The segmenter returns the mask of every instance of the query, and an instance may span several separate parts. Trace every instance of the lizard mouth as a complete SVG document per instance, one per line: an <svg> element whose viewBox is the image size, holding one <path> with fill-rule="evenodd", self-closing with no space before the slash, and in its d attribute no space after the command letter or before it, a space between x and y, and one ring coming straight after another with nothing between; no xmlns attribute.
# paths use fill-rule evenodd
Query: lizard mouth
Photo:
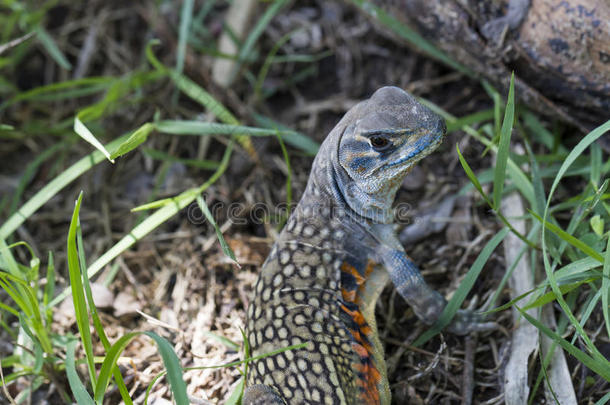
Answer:
<svg viewBox="0 0 610 405"><path fill-rule="evenodd" d="M440 145L446 132L446 127L444 121L439 120L434 123L429 123L423 125L414 135L415 139L409 139L407 143L406 154L403 149L401 154L405 153L403 156L398 156L396 160L392 161L385 165L380 169L387 168L407 168L431 153Z"/></svg>
<svg viewBox="0 0 610 405"><path fill-rule="evenodd" d="M398 158L398 159L385 165L386 168L401 166L408 166L411 162L420 160L428 155L438 147L442 140L442 133L433 134L425 135L416 140L409 149L407 154Z"/></svg>

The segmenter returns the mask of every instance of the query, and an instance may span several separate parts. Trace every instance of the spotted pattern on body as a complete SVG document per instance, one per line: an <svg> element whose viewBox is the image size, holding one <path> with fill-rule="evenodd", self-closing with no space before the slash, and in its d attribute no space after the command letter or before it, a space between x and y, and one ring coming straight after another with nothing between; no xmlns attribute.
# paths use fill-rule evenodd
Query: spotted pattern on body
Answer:
<svg viewBox="0 0 610 405"><path fill-rule="evenodd" d="M343 299L340 293L341 265L345 252L340 249L345 233L339 229L339 220L326 224L318 220L301 219L293 215L264 265L264 270L256 285L256 294L248 315L247 335L254 356L292 345L308 343L304 349L286 351L251 363L248 384L253 385L259 384L273 387L290 403L349 404L352 399L343 387L357 384L352 366L357 359L353 347L354 340L351 330L347 328L349 314L342 310Z"/></svg>

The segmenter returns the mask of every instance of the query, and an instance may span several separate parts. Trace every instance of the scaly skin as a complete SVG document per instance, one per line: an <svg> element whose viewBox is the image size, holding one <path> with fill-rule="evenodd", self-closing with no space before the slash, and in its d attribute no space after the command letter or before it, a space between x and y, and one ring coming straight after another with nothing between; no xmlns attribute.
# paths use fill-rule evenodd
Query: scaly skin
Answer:
<svg viewBox="0 0 610 405"><path fill-rule="evenodd" d="M371 98L351 108L324 141L314 161L309 181L303 196L280 235L262 268L248 312L247 335L253 357L300 343L307 343L304 349L286 351L250 363L243 404L390 404L390 397L382 346L378 337L374 313L375 304L388 278L421 320L428 324L435 323L446 304L445 299L426 284L415 265L403 250L393 230L391 208L396 192L410 168L441 144L446 129L442 119L401 89L386 86L376 91ZM479 328L469 312L458 313L449 329L461 334Z"/></svg>

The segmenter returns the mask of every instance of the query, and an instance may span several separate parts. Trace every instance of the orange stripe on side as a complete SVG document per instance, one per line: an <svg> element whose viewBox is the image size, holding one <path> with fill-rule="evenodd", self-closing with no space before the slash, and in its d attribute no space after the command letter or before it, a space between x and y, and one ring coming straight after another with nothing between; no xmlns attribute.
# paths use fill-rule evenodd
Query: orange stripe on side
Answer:
<svg viewBox="0 0 610 405"><path fill-rule="evenodd" d="M364 377L357 380L357 384L360 389L360 394L362 402L366 404L378 404L380 400L379 397L378 385L381 380L381 374L374 364L371 354L373 349L371 345L371 338L372 330L363 315L359 309L350 310L345 305L341 305L341 309L353 319L357 326L357 330L349 329L355 341L351 346L360 358L360 362L352 365L357 373ZM375 262L369 261L366 266L364 276L359 273L356 268L348 263L344 262L341 267L342 271L353 276L356 281L357 288L352 290L342 289L342 295L344 300L355 304L360 308L360 293L364 291L365 283L367 278L371 273L375 266Z"/></svg>

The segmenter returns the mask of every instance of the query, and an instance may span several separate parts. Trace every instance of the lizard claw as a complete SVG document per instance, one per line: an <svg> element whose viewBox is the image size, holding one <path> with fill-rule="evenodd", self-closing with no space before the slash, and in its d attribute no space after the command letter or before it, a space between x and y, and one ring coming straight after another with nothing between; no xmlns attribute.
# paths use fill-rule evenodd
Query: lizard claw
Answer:
<svg viewBox="0 0 610 405"><path fill-rule="evenodd" d="M480 313L469 310L459 310L447 328L448 331L454 334L461 335L465 335L471 332L477 332L494 330L498 328L498 324L495 322L485 322L485 317Z"/></svg>

